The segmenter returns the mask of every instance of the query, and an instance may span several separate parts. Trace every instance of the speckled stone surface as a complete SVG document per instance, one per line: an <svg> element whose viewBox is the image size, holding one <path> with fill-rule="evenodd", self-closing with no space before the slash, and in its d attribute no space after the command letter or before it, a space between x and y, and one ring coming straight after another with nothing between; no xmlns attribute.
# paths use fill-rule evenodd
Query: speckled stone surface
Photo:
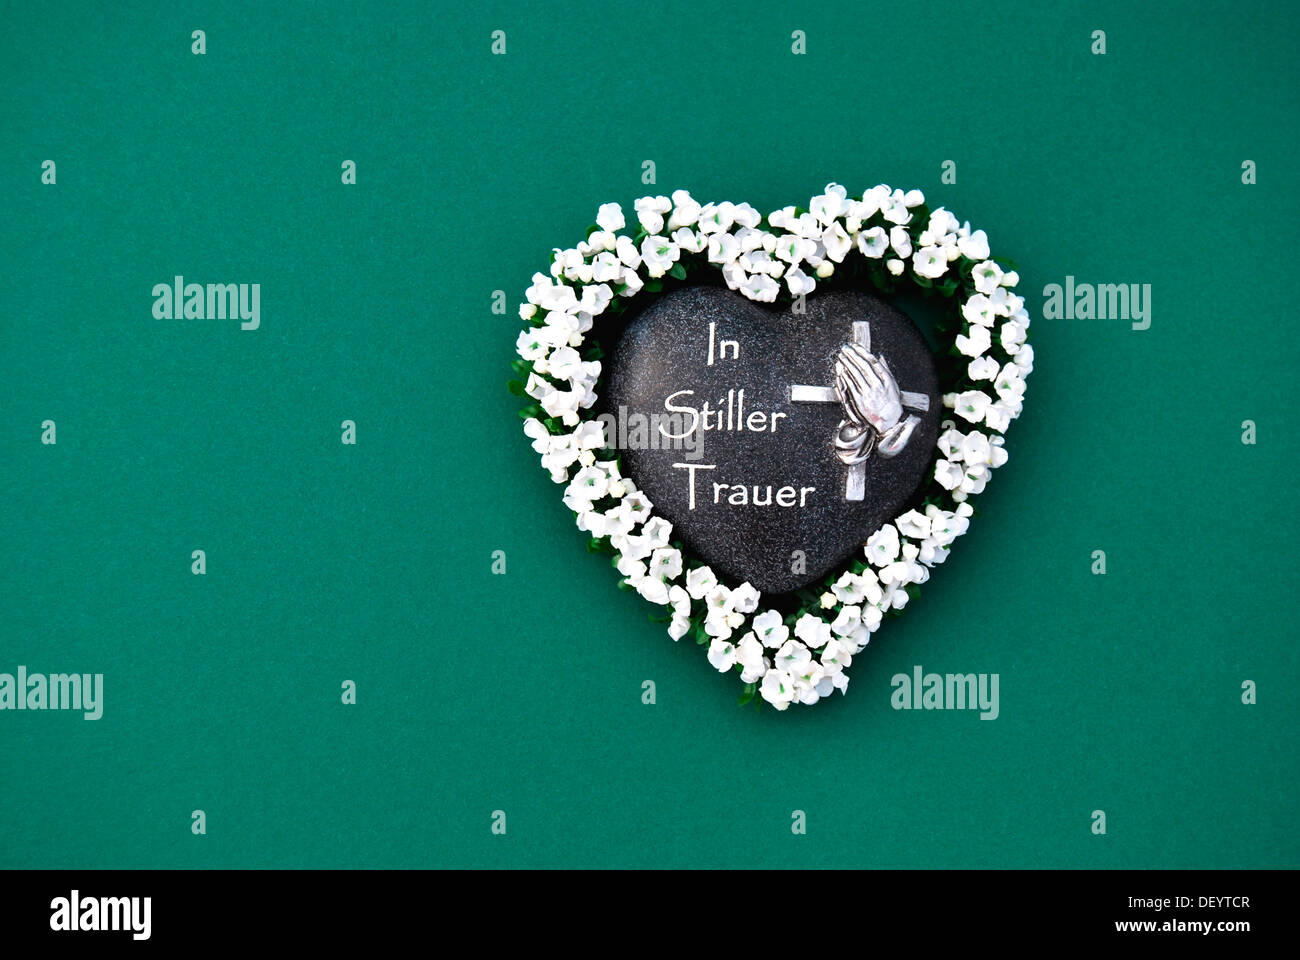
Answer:
<svg viewBox="0 0 1300 960"><path fill-rule="evenodd" d="M769 593L785 593L816 580L858 551L867 537L902 510L918 489L933 459L941 410L937 375L928 344L906 316L878 299L858 292L835 292L807 297L805 314L754 303L722 287L695 286L665 295L632 319L612 352L603 409L611 413L665 414L667 401L701 410L706 402L727 423L730 396L730 425L763 423L764 430L706 429L698 457L683 449L645 449L643 443L623 443L623 467L654 504L655 512L674 523L674 536L719 572ZM871 351L886 360L901 390L929 395L930 406L904 449L890 460L873 453L865 465L865 499L855 502L844 499L848 469L836 456L832 439L844 412L839 403L790 402L791 384L833 387L835 354L852 338L854 320L870 322ZM724 339L738 344L739 358L718 356ZM673 464L695 464L695 504L690 505L690 471ZM793 573L796 550L806 556L804 573ZM714 364L709 366L710 322L714 322Z"/></svg>

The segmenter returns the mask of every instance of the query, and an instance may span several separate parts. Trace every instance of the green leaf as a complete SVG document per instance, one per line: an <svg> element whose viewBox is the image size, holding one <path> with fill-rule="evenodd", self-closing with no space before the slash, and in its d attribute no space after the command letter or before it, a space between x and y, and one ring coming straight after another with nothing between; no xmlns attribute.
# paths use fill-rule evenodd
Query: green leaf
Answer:
<svg viewBox="0 0 1300 960"><path fill-rule="evenodd" d="M673 264L673 266L669 272L669 275L679 280L684 280L686 277L686 271L684 266L679 262Z"/></svg>
<svg viewBox="0 0 1300 960"><path fill-rule="evenodd" d="M661 291L663 287L662 279L650 279L644 285L644 291L648 293L656 293Z"/></svg>
<svg viewBox="0 0 1300 960"><path fill-rule="evenodd" d="M507 382L507 388L510 393L516 396L523 397L528 396L525 390L525 385L520 381L512 379Z"/></svg>
<svg viewBox="0 0 1300 960"><path fill-rule="evenodd" d="M743 707L750 703L754 698L757 692L757 683L751 682L746 684L738 700L738 705Z"/></svg>

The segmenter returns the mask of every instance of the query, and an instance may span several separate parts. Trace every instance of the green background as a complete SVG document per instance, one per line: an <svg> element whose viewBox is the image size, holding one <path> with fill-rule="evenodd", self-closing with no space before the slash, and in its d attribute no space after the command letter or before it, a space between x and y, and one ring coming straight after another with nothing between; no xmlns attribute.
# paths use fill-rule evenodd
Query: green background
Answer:
<svg viewBox="0 0 1300 960"><path fill-rule="evenodd" d="M0 670L103 672L106 712L96 723L69 712L0 712L0 867L591 867L1297 867L1295 598L1293 236L1298 81L1291 5L1203 4L1139 11L1126 4L745 4L257 4L0 4L0 229L5 279L0 286ZM1015 259L1035 318L1048 282L1151 283L1154 321L1145 332L1118 320L1035 321L1028 403L970 532L904 617L891 621L853 665L848 696L784 714L736 707L736 678L716 674L690 640L674 645L578 532L524 439L506 383L522 290L553 247L580 240L599 203L687 187L698 198L747 200L764 210L805 201L827 183L912 185L989 232L996 253ZM889 677L919 664L929 671L1000 673L1001 716L891 710ZM153 319L151 286L180 274L196 282L260 282L263 324ZM341 420L357 421L358 445L339 444ZM490 55L492 30L507 31L507 56ZM207 551L207 576L190 574L190 552ZM39 443L42 420L57 421L57 446ZM40 184L42 160L57 161L58 185ZM357 681L358 705L340 704L342 680ZM206 30L207 55L190 54L191 30ZM490 312L494 289L509 292L509 314ZM1107 31L1107 55L1090 54L1093 29ZM193 809L207 812L208 835L191 835ZM507 551L508 574L490 574L492 551ZM791 55L793 29L807 31L807 55ZM792 835L791 811L807 812L808 835ZM1258 445L1240 442L1244 419L1258 422ZM1241 704L1242 681L1258 683L1258 705ZM490 834L495 809L507 811L508 835ZM1107 812L1107 836L1090 832L1094 809ZM1107 551L1108 575L1090 574L1096 549ZM1258 185L1241 184L1245 159L1258 163ZM357 161L358 184L339 183L346 159ZM640 183L645 159L657 162L657 186ZM957 161L957 184L939 183L946 159ZM657 682L657 704L640 702L645 679Z"/></svg>

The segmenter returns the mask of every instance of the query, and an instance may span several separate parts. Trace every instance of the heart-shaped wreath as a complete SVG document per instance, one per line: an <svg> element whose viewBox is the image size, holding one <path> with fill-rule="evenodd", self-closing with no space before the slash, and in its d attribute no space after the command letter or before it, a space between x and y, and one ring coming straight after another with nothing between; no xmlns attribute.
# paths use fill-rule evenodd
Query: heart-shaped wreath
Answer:
<svg viewBox="0 0 1300 960"><path fill-rule="evenodd" d="M618 203L603 204L583 243L553 252L549 273L536 273L519 314L530 326L519 335L512 392L526 398L524 430L582 530L590 534L589 549L611 551L622 584L660 607L674 641L692 633L716 670L738 672L744 687L740 702L764 700L783 711L791 703L811 704L848 684L847 669L886 615L898 614L968 526L973 512L969 500L1007 458L1002 435L1020 412L1034 351L1025 341L1030 323L1011 263L991 258L986 235L941 208L930 211L921 192L875 186L856 199L832 183L804 209L788 206L764 217L748 203L698 203L685 191L635 200L638 229L630 230ZM763 608L763 596L748 583L723 584L708 565L686 554L667 522L620 467L620 459L592 412L602 375L600 336L613 333L633 297L645 298L716 269L729 288L761 303L803 297L825 283L892 294L917 290L949 306L935 328L943 404L962 420L946 420L919 504L865 538L864 557Z"/></svg>

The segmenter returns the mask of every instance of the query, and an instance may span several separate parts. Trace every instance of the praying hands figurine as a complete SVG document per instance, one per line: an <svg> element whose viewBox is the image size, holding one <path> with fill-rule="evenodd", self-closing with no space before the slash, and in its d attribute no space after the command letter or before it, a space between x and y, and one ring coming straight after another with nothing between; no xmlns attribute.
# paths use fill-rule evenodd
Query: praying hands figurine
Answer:
<svg viewBox="0 0 1300 960"><path fill-rule="evenodd" d="M836 394L846 414L836 430L835 445L838 457L846 465L855 465L867 461L874 446L882 457L889 458L896 455L904 448L921 419L911 414L904 419L904 411L898 386L884 359L878 358L859 344L847 343L840 349L835 366Z"/></svg>

